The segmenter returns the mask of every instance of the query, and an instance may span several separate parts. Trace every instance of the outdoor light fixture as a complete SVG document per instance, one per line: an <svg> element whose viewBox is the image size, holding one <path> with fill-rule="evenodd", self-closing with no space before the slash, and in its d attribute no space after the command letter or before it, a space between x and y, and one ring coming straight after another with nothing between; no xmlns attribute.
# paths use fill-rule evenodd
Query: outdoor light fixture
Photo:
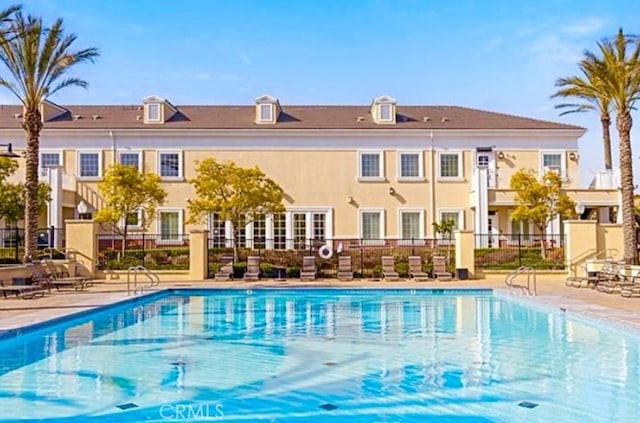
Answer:
<svg viewBox="0 0 640 423"><path fill-rule="evenodd" d="M16 158L20 157L19 155L13 152L11 143L7 143L9 144L0 144L0 147L7 147L7 151L1 151L0 153L0 157Z"/></svg>
<svg viewBox="0 0 640 423"><path fill-rule="evenodd" d="M396 192L394 188L392 187L390 187L389 190L389 194L393 196L397 193Z"/></svg>
<svg viewBox="0 0 640 423"><path fill-rule="evenodd" d="M569 159L572 160L576 160L577 158L577 154L574 152L570 152L569 155Z"/></svg>
<svg viewBox="0 0 640 423"><path fill-rule="evenodd" d="M504 159L505 157L505 153L503 152L498 152L498 158L500 159Z"/></svg>
<svg viewBox="0 0 640 423"><path fill-rule="evenodd" d="M585 210L585 205L582 201L578 201L575 206L575 210L578 215L578 218L581 219L581 217Z"/></svg>

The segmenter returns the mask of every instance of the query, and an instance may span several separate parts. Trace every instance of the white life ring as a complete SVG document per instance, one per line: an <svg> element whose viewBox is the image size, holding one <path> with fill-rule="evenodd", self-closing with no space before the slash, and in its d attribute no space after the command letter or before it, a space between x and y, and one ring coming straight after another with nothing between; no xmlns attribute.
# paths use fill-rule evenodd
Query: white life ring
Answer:
<svg viewBox="0 0 640 423"><path fill-rule="evenodd" d="M318 249L318 254L321 258L326 259L328 259L332 257L333 253L332 249L329 247L325 245L324 245Z"/></svg>

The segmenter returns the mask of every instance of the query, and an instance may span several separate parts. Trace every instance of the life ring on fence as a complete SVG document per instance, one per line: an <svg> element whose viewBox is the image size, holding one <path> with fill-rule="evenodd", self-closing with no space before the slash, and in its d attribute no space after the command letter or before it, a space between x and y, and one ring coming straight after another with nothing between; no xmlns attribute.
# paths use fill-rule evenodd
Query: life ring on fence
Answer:
<svg viewBox="0 0 640 423"><path fill-rule="evenodd" d="M318 254L321 258L326 259L328 259L332 257L333 253L332 249L329 247L325 245L324 245L318 249Z"/></svg>

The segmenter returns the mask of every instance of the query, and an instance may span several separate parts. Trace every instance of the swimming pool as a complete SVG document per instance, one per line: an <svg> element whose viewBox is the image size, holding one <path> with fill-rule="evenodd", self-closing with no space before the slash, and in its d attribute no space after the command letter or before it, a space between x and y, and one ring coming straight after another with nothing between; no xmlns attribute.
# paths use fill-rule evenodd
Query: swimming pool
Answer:
<svg viewBox="0 0 640 423"><path fill-rule="evenodd" d="M0 420L87 421L172 421L307 422L330 421L369 422L527 422L542 421L583 422L634 422L640 420L640 339L638 335L572 318L562 312L530 307L486 290L346 290L324 289L266 290L184 290L162 292L49 325L6 334L0 345Z"/></svg>

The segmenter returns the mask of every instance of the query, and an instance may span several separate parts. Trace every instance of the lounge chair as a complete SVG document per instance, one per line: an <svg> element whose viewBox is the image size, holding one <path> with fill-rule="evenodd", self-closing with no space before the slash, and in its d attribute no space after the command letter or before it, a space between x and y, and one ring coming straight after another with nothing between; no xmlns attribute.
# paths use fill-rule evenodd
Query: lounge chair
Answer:
<svg viewBox="0 0 640 423"><path fill-rule="evenodd" d="M247 266L243 278L246 281L255 281L259 280L260 272L260 256L247 256Z"/></svg>
<svg viewBox="0 0 640 423"><path fill-rule="evenodd" d="M446 261L445 257L441 256L434 256L432 260L433 266L433 277L441 281L450 281L452 278L452 274L446 270Z"/></svg>
<svg viewBox="0 0 640 423"><path fill-rule="evenodd" d="M620 293L622 297L629 297L640 296L640 277L634 276L631 281L631 283L621 285L620 289Z"/></svg>
<svg viewBox="0 0 640 423"><path fill-rule="evenodd" d="M390 281L395 281L399 280L399 274L395 270L394 256L381 256L382 264L382 275L383 279Z"/></svg>
<svg viewBox="0 0 640 423"><path fill-rule="evenodd" d="M14 278L12 284L5 285L3 281L0 281L0 291L6 299L9 294L15 294L16 297L25 299L30 298L34 298L38 296L44 296L45 294L46 288L41 285L37 283L28 284L26 278Z"/></svg>
<svg viewBox="0 0 640 423"><path fill-rule="evenodd" d="M429 275L423 271L422 266L422 260L420 256L411 256L408 258L409 262L409 273L410 277L417 281L429 281Z"/></svg>
<svg viewBox="0 0 640 423"><path fill-rule="evenodd" d="M214 278L217 281L228 281L232 279L234 271L233 267L233 263L234 259L233 256L221 256L221 264L219 270L215 273Z"/></svg>
<svg viewBox="0 0 640 423"><path fill-rule="evenodd" d="M343 256L339 256L338 268L337 273L337 279L345 281L349 281L354 279L354 273L352 269L351 260L351 255L345 255Z"/></svg>
<svg viewBox="0 0 640 423"><path fill-rule="evenodd" d="M316 273L315 256L304 256L303 261L302 268L300 274L300 280L316 280Z"/></svg>
<svg viewBox="0 0 640 423"><path fill-rule="evenodd" d="M601 270L598 271L596 283L594 287L600 292L613 293L620 290L623 285L633 284L633 280L627 280L623 272L624 268L624 262L606 261L603 265Z"/></svg>
<svg viewBox="0 0 640 423"><path fill-rule="evenodd" d="M49 271L46 264L36 261L28 263L27 266L31 273L34 281L40 283L41 285L50 287L54 285L58 291L63 287L67 287L75 289L77 291L83 290L87 287L92 286L93 282L90 277L81 276L67 277L58 277Z"/></svg>

